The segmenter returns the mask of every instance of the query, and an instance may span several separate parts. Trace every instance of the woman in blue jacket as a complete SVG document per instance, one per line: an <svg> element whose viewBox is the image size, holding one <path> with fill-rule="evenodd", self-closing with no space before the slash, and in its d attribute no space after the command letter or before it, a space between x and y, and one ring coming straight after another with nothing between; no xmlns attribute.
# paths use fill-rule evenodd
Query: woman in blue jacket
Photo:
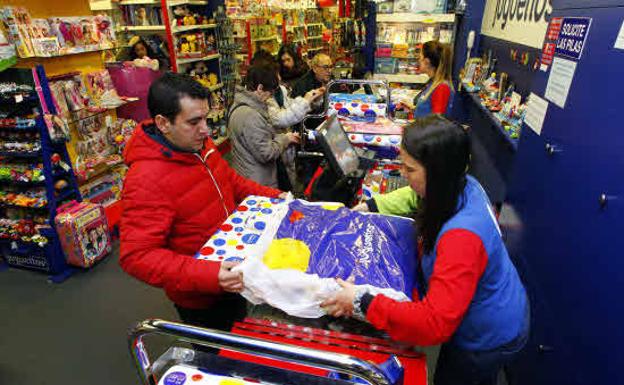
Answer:
<svg viewBox="0 0 624 385"><path fill-rule="evenodd" d="M364 288L339 280L343 290L323 304L332 316L355 316L388 333L393 339L421 346L442 344L434 379L435 385L496 384L496 376L501 367L520 351L528 339L529 319L529 307L525 290L509 257L487 195L477 180L466 173L470 155L470 143L468 135L462 128L439 115L420 118L405 128L401 151L402 173L409 181L410 186L369 202L368 209L388 214L401 214L415 212L420 252L418 262L418 293L412 302L398 302L382 295L373 296ZM395 200L391 206L384 200Z"/></svg>

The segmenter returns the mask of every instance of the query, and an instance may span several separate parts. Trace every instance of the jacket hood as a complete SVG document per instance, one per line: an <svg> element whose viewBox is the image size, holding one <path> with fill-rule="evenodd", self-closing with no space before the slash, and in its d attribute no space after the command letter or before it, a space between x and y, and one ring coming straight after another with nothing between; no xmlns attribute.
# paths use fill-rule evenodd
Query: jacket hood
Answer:
<svg viewBox="0 0 624 385"><path fill-rule="evenodd" d="M232 106L229 111L231 111L239 105L246 105L253 109L258 111L261 113L266 113L267 107L266 103L261 101L251 92L243 88L244 87L237 86Z"/></svg>
<svg viewBox="0 0 624 385"><path fill-rule="evenodd" d="M128 142L123 152L125 163L129 166L135 162L146 160L158 160L171 161L185 163L190 163L198 161L196 153L186 152L176 148L158 133L152 119L142 122L137 126L131 138ZM205 140L203 150L199 154L203 159L212 152L216 151L216 148L210 137Z"/></svg>

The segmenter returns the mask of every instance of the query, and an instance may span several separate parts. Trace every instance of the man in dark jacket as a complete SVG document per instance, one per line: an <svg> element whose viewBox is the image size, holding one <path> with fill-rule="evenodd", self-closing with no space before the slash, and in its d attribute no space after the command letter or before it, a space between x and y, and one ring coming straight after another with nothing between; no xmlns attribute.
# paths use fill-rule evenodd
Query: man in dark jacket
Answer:
<svg viewBox="0 0 624 385"><path fill-rule="evenodd" d="M126 147L124 156L129 169L125 179L122 197L123 213L121 221L120 265L129 274L151 285L164 288L167 295L174 303L182 320L186 323L228 330L235 320L244 316L245 302L237 293L243 289L242 277L230 271L235 263L198 260L193 256L247 195L280 196L281 191L260 185L238 175L222 158L210 138L206 118L209 111L207 90L187 75L167 73L151 85L148 97L148 106L153 120L144 121L136 130Z"/></svg>
<svg viewBox="0 0 624 385"><path fill-rule="evenodd" d="M325 54L319 53L312 58L311 65L311 70L309 71L294 84L291 94L291 97L304 96L307 92L326 86L331 79L333 68L333 64L331 58Z"/></svg>

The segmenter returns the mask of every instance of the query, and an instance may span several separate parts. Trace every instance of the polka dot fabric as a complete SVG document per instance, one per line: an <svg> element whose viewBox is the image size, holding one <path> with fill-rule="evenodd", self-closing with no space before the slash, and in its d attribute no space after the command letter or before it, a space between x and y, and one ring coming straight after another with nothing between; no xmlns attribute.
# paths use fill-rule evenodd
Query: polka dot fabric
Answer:
<svg viewBox="0 0 624 385"><path fill-rule="evenodd" d="M274 206L282 202L280 199L252 196L245 199L220 227L218 231L213 235L209 239L196 255L198 259L217 261L242 261L245 257L247 249L256 244L267 225L267 220L269 220L274 210Z"/></svg>

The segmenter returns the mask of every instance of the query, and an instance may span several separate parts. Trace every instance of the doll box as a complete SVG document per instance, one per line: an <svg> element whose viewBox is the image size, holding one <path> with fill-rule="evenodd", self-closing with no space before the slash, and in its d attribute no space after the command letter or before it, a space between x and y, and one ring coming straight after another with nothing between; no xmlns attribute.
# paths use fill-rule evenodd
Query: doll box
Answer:
<svg viewBox="0 0 624 385"><path fill-rule="evenodd" d="M57 230L62 247L66 257L66 262L70 265L86 268L91 266L96 262L108 254L111 250L111 244L107 222L103 206L90 203L73 201L58 208L55 220Z"/></svg>

